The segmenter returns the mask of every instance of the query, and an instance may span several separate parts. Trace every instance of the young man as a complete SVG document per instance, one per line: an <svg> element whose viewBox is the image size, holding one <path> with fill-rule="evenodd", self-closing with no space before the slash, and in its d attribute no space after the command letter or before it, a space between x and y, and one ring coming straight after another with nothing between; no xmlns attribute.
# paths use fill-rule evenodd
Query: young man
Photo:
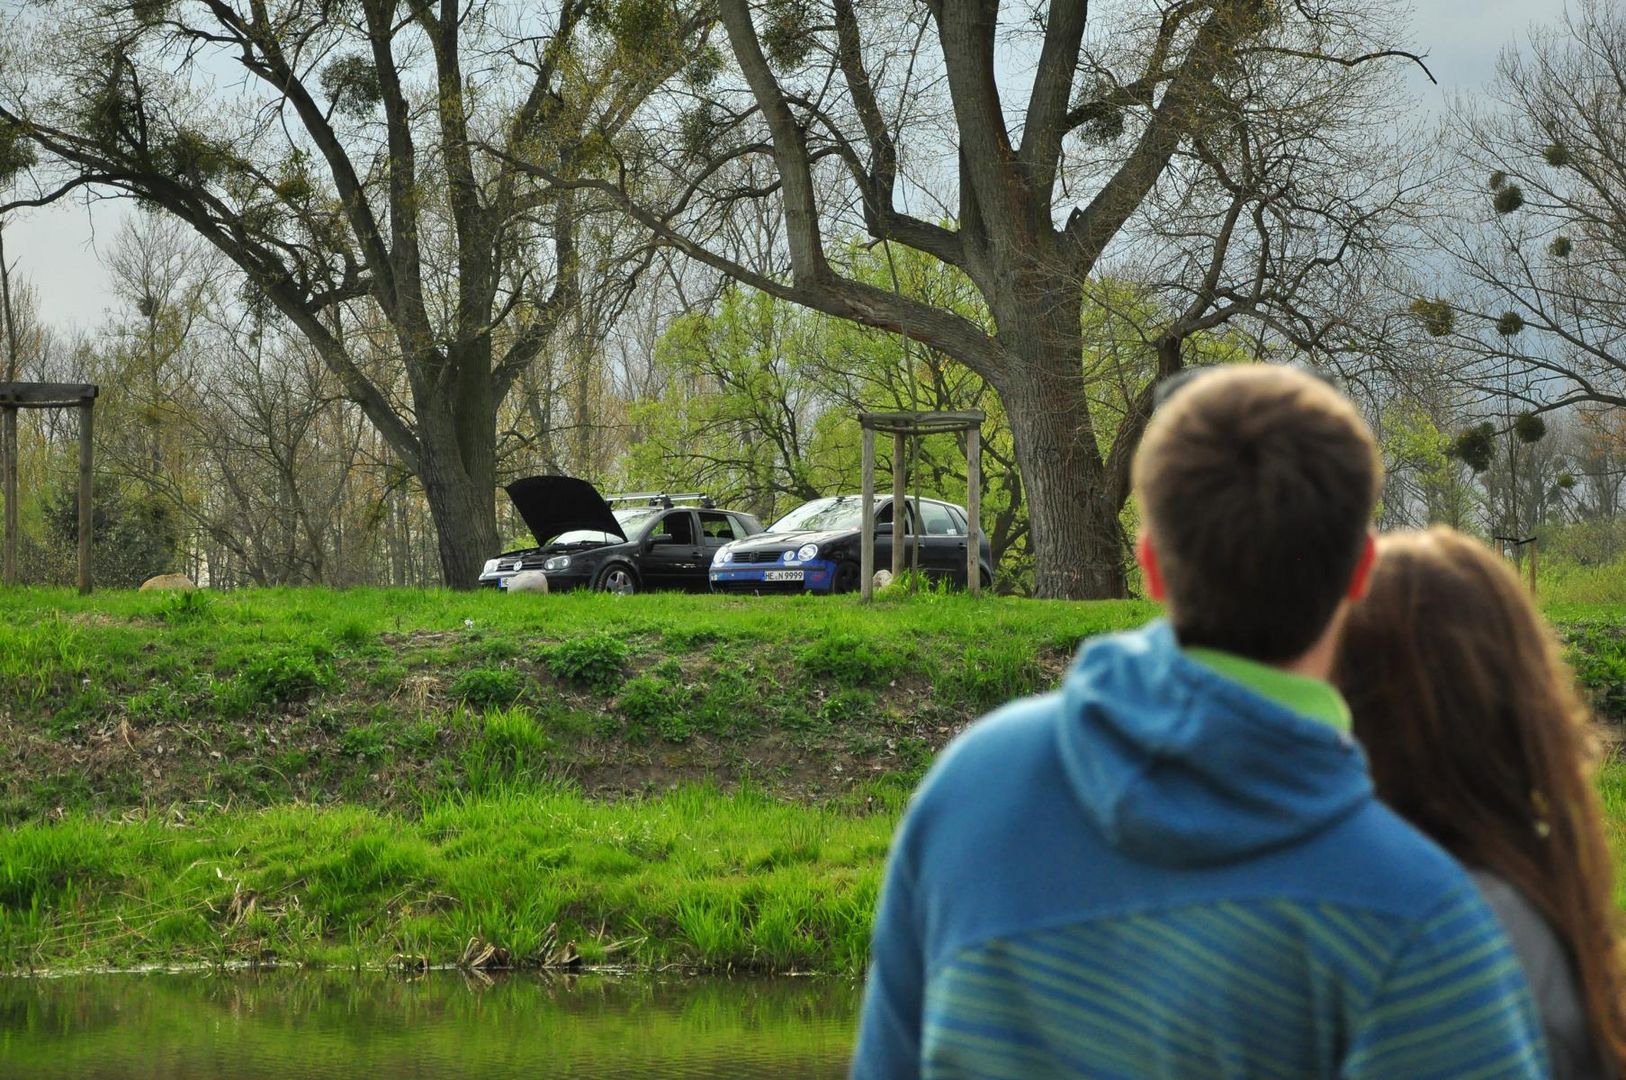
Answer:
<svg viewBox="0 0 1626 1080"><path fill-rule="evenodd" d="M1349 736L1349 711L1327 680L1347 605L1361 595L1374 551L1368 526L1381 478L1374 441L1351 405L1321 381L1290 369L1250 365L1207 372L1172 394L1152 420L1135 463L1134 483L1145 526L1138 551L1149 593L1166 602L1169 620L1087 643L1060 691L1018 702L979 722L945 751L920 788L896 836L882 895L853 1075L871 1077L1543 1077L1546 1055L1520 970L1503 933L1461 868L1373 798L1362 752Z"/></svg>

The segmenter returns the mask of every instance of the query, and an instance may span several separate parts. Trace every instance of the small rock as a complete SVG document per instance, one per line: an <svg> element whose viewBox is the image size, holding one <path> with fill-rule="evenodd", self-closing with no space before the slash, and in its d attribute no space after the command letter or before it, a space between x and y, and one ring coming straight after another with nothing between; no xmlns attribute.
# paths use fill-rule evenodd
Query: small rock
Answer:
<svg viewBox="0 0 1626 1080"><path fill-rule="evenodd" d="M139 591L194 591L199 587L185 575L176 573L158 575L148 579L139 586Z"/></svg>
<svg viewBox="0 0 1626 1080"><path fill-rule="evenodd" d="M549 587L547 575L540 571L523 571L508 578L506 586L507 591L512 592L549 593Z"/></svg>

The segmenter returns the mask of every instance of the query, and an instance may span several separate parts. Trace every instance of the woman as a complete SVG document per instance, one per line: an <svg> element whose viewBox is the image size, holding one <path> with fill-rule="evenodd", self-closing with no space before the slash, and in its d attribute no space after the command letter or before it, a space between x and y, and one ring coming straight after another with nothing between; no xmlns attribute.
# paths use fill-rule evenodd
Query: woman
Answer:
<svg viewBox="0 0 1626 1080"><path fill-rule="evenodd" d="M1339 661L1338 681L1352 709L1356 735L1367 749L1378 796L1468 867L1514 942L1541 1014L1556 1077L1619 1077L1626 1062L1626 1015L1610 860L1600 804L1590 779L1597 746L1560 649L1506 563L1475 541L1447 529L1382 537L1368 597L1352 611Z"/></svg>

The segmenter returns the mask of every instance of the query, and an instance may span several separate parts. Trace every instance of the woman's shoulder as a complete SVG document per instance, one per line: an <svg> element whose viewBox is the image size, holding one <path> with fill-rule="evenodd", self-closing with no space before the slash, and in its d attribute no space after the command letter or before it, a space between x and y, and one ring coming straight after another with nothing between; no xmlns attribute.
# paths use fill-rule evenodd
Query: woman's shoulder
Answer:
<svg viewBox="0 0 1626 1080"><path fill-rule="evenodd" d="M1520 961L1545 1030L1555 1078L1587 1078L1612 1076L1599 1063L1572 961L1565 945L1542 914L1520 889L1499 876L1484 870L1471 870L1471 876L1507 934Z"/></svg>

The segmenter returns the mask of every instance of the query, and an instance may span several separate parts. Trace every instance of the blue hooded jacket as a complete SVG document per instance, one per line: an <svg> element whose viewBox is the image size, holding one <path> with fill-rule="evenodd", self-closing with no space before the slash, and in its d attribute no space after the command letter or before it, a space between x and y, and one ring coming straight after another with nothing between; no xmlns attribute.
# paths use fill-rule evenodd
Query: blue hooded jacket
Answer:
<svg viewBox="0 0 1626 1080"><path fill-rule="evenodd" d="M1512 949L1472 883L1449 857L1374 799L1362 751L1334 728L1290 711L1185 656L1166 622L1096 640L1085 646L1061 691L1012 704L973 726L946 749L921 786L898 831L883 887L853 1073L859 1078L948 1077L1538 1077L1547 1074L1540 1030Z"/></svg>

